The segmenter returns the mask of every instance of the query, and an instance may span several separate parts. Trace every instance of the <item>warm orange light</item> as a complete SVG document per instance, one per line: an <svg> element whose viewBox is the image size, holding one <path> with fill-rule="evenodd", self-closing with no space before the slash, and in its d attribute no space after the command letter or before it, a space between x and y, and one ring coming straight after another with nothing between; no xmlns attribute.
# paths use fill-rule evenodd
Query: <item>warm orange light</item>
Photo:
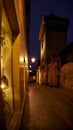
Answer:
<svg viewBox="0 0 73 130"><path fill-rule="evenodd" d="M2 83L1 86L2 90L3 89L6 87L4 83Z"/></svg>
<svg viewBox="0 0 73 130"><path fill-rule="evenodd" d="M24 57L22 56L20 56L20 63L23 63L24 61Z"/></svg>

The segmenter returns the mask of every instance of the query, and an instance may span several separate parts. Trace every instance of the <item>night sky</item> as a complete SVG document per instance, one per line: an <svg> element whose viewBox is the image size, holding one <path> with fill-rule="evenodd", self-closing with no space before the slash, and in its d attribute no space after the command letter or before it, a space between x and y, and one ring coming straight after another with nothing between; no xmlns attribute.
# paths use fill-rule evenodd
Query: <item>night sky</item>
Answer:
<svg viewBox="0 0 73 130"><path fill-rule="evenodd" d="M50 11L53 10L53 13L59 17L62 17L70 19L70 24L68 28L68 43L69 45L72 41L73 43L73 0L30 0L31 4L30 2L30 48L29 50L30 58L34 57L36 58L36 62L34 64L35 68L38 63L40 56L40 48L39 37L39 33L42 17L44 15L48 15L52 12Z"/></svg>

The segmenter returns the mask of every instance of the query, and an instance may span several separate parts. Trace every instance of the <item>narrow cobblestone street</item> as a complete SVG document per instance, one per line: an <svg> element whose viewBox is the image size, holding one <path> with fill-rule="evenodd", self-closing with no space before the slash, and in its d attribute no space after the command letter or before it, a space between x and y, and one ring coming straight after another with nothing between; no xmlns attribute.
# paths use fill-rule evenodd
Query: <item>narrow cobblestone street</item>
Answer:
<svg viewBox="0 0 73 130"><path fill-rule="evenodd" d="M39 86L35 84L30 84L29 87L29 91L27 100L25 106L25 110L23 114L24 120L23 118L22 124L23 122L22 130L66 130L70 129L68 130L73 130L73 90L69 88L65 89L67 88L50 88L47 86Z"/></svg>

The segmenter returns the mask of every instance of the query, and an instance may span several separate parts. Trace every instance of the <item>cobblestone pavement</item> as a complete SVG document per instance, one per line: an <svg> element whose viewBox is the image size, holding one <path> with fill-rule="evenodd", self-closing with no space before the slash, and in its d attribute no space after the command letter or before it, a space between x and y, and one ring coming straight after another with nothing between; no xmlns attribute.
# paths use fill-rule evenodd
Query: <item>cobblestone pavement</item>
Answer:
<svg viewBox="0 0 73 130"><path fill-rule="evenodd" d="M73 90L69 88L65 89L67 88L51 88L47 86L39 86L35 84L30 84L29 87L29 91L27 100L25 106L25 110L23 114L23 118L24 116L22 123L23 124L21 129L24 130L66 130L70 129L68 130L73 130Z"/></svg>

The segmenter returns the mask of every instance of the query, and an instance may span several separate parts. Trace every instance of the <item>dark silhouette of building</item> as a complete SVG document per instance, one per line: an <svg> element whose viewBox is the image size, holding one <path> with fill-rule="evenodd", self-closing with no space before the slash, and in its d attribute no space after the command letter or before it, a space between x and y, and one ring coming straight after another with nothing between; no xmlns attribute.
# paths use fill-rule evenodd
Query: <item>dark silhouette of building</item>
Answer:
<svg viewBox="0 0 73 130"><path fill-rule="evenodd" d="M49 70L50 68L48 69L48 66L51 63L51 61L54 61L57 62L57 57L59 52L64 48L66 47L67 44L67 29L69 25L69 19L62 18L55 15L52 11L51 14L49 16L46 16L46 15L42 17L42 22L41 21L40 32L39 32L39 40L40 40L40 43L41 45L40 45L40 69L42 70L40 72L41 72L41 76L40 77L41 77L40 83L41 82L41 85L43 83L43 84L48 84L48 82L50 82L48 78L48 74L50 70ZM54 73L53 75L54 75L53 77L55 77L55 75L57 75L58 72L57 72L58 70L57 69L55 70L56 74L54 73L54 71L52 73ZM58 64L56 63L57 65L55 67L58 68ZM50 78L52 78L52 75L49 75ZM56 79L54 79L54 80L57 80L57 76L56 76ZM57 85L57 81L56 82L55 85ZM53 58L54 60L52 60ZM59 59L58 61L60 61ZM50 79L53 80L53 79ZM54 84L53 85L54 85Z"/></svg>

